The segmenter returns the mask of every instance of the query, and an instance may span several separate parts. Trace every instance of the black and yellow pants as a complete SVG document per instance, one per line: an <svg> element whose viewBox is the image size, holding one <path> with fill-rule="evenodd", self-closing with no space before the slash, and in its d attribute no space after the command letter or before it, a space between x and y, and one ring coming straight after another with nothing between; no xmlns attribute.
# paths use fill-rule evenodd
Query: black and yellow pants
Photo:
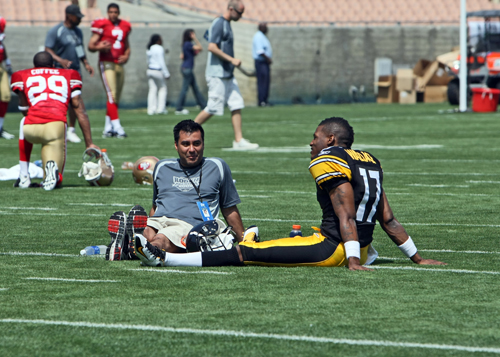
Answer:
<svg viewBox="0 0 500 357"><path fill-rule="evenodd" d="M295 266L309 266L336 267L347 266L347 261L345 255L344 244L334 242L328 239L320 233L316 233L311 236L301 237L285 238L261 242L240 242L239 245L245 265L274 266L290 267ZM360 264L365 264L367 257L368 246L361 248Z"/></svg>

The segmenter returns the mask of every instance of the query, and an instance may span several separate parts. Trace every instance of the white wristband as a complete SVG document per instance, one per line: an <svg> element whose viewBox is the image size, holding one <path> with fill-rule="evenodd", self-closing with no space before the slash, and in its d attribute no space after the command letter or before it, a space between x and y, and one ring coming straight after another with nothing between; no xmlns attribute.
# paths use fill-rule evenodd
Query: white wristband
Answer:
<svg viewBox="0 0 500 357"><path fill-rule="evenodd" d="M19 111L24 111L29 110L29 106L18 106Z"/></svg>
<svg viewBox="0 0 500 357"><path fill-rule="evenodd" d="M417 249L413 241L410 236L409 236L407 241L398 247L409 259L417 253Z"/></svg>
<svg viewBox="0 0 500 357"><path fill-rule="evenodd" d="M349 241L344 243L344 247L346 256L346 259L349 259L351 257L355 257L359 259L360 257L360 246L359 241Z"/></svg>

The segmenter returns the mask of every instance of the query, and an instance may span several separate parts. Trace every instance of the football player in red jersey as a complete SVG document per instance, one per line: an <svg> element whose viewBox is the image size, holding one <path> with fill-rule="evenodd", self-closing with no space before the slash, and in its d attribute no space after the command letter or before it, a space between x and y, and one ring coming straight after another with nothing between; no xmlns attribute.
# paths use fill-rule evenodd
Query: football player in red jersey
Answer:
<svg viewBox="0 0 500 357"><path fill-rule="evenodd" d="M15 72L12 76L12 89L19 97L19 108L25 116L21 121L19 146L20 152L20 177L14 186L22 188L30 187L31 183L28 171L28 167L33 144L42 144L41 154L44 170L44 180L41 184L45 190L51 190L61 185L66 156L66 115L70 101L76 113L85 141L86 147L99 149L92 141L90 125L81 96L82 81L78 72L74 70L54 68L53 58L49 53L44 51L36 54L33 60L34 68Z"/></svg>
<svg viewBox="0 0 500 357"><path fill-rule="evenodd" d="M0 17L0 138L13 139L15 136L3 130L4 119L11 97L9 85L9 80L8 76L12 74L12 71L10 59L7 56L7 52L5 46L3 42L5 37L4 31L6 26L6 20L2 17Z"/></svg>
<svg viewBox="0 0 500 357"><path fill-rule="evenodd" d="M119 18L120 13L119 6L114 3L110 3L107 8L108 19L103 18L94 20L91 25L91 29L92 35L89 41L88 48L91 52L99 52L99 67L107 98L107 108L105 126L103 133L103 137L114 137L123 138L128 137L120 123L118 112L118 105L124 82L125 73L123 66L128 60L130 55L130 49L128 37L131 32L131 27L130 23Z"/></svg>

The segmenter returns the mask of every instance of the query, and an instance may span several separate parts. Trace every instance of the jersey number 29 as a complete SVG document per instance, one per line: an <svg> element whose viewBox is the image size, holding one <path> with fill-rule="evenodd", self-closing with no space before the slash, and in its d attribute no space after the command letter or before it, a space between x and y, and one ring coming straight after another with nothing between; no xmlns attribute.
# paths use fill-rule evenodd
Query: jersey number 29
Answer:
<svg viewBox="0 0 500 357"><path fill-rule="evenodd" d="M63 103L66 103L68 98L68 85L65 77L58 75L53 75L47 78L41 76L37 76L29 77L26 82L27 88L29 88L28 95L29 100L32 106L36 105L38 102L46 100L49 98L55 100L57 100ZM50 93L44 92L47 88L52 92Z"/></svg>

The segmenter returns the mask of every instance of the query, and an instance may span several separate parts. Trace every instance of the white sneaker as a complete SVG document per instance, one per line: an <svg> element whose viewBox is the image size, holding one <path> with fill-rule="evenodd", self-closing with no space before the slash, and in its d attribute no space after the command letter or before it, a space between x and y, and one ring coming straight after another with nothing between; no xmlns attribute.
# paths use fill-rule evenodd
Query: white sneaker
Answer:
<svg viewBox="0 0 500 357"><path fill-rule="evenodd" d="M187 115L189 114L189 110L188 110L184 108L185 109L183 109L180 111L176 110L175 113L175 115Z"/></svg>
<svg viewBox="0 0 500 357"><path fill-rule="evenodd" d="M68 129L67 131L67 135L66 136L68 141L69 141L73 143L80 143L81 141L81 140L74 131L72 131Z"/></svg>
<svg viewBox="0 0 500 357"><path fill-rule="evenodd" d="M160 115L167 115L168 114L168 110L166 109L161 112L158 112L155 114Z"/></svg>
<svg viewBox="0 0 500 357"><path fill-rule="evenodd" d="M2 129L0 129L0 137L8 140L14 139L15 136L9 133Z"/></svg>
<svg viewBox="0 0 500 357"><path fill-rule="evenodd" d="M27 176L20 176L16 181L14 185L14 187L25 188L29 188L31 184L31 181L29 175L25 175Z"/></svg>
<svg viewBox="0 0 500 357"><path fill-rule="evenodd" d="M59 174L58 171L58 167L56 162L52 160L51 160L46 163L45 168L45 179L42 183L43 189L47 191L53 190L56 186L58 181Z"/></svg>
<svg viewBox="0 0 500 357"><path fill-rule="evenodd" d="M233 149L236 150L243 151L250 150L254 150L260 147L258 146L260 145L253 143L252 143L246 139L242 138L239 142L233 141Z"/></svg>

